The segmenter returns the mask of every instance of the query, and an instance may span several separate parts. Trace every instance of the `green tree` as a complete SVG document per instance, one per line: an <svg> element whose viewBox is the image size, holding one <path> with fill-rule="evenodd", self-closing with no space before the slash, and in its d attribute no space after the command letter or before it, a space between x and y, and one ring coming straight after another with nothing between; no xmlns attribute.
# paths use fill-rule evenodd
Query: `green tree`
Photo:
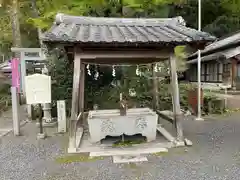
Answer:
<svg viewBox="0 0 240 180"><path fill-rule="evenodd" d="M218 37L220 37L238 30L240 27L239 23L240 17L240 10L239 6L240 1L236 0L202 0L202 5L201 3L202 9L202 28L203 30L212 34ZM170 16L183 16L183 17L186 21L188 26L198 29L198 1L194 0L189 0L180 6L176 5L172 5L170 12Z"/></svg>
<svg viewBox="0 0 240 180"><path fill-rule="evenodd" d="M227 14L231 16L240 18L240 1L238 0L223 0L221 1L221 5L227 12Z"/></svg>

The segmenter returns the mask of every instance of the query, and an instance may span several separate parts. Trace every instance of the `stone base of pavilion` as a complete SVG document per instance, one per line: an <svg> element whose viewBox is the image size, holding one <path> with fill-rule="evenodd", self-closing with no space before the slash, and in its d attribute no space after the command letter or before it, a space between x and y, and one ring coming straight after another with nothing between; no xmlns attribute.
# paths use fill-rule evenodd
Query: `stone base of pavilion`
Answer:
<svg viewBox="0 0 240 180"><path fill-rule="evenodd" d="M102 142L94 143L94 144L90 142L90 138L88 130L81 127L78 127L76 133L76 147L78 148L68 148L68 153L90 153L90 156L94 157L95 156L102 156L129 155L133 155L148 154L155 153L168 152L169 147L170 148L186 146L184 141L177 141L175 137L174 130L174 128L172 128L172 124L167 122L163 120L164 125L162 124L158 124L156 132L157 134L156 140L155 140L151 142L147 142L124 147L120 146L117 147L112 145L116 142L116 138L106 138L101 141ZM136 138L140 138L142 137L138 137Z"/></svg>

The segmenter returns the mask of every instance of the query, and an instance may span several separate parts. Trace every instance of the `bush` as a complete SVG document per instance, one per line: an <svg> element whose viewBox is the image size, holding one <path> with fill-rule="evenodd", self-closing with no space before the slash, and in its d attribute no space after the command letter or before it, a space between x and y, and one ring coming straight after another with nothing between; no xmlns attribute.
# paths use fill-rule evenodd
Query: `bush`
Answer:
<svg viewBox="0 0 240 180"><path fill-rule="evenodd" d="M0 110L1 112L7 110L8 110L8 109L11 105L11 96L10 87L12 87L8 84L1 84L0 87Z"/></svg>
<svg viewBox="0 0 240 180"><path fill-rule="evenodd" d="M214 93L207 91L205 92L204 93L204 99L203 112L206 114L212 114L210 113L220 114L224 112L224 102L223 100L218 98Z"/></svg>
<svg viewBox="0 0 240 180"><path fill-rule="evenodd" d="M59 52L56 52L57 50L51 53L56 55L53 55L49 56L48 66L49 72L50 77L51 75L52 85L52 102L53 100L52 106L52 110L53 116L56 116L57 112L56 108L57 104L56 101L59 100L66 100L66 105L67 115L71 114L70 113L71 101L72 91L73 71L73 63L67 59L65 55L59 55Z"/></svg>

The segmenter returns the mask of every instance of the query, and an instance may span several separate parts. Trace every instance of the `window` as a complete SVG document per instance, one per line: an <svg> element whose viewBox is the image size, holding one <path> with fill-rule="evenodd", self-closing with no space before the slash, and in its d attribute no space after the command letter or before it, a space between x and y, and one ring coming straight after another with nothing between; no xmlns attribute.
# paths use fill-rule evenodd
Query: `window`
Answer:
<svg viewBox="0 0 240 180"><path fill-rule="evenodd" d="M202 63L201 66L201 81L204 82L222 82L223 68L223 64L215 61L207 61L209 62ZM190 67L189 75L190 81L197 81L197 64L195 64ZM227 69L231 66L227 66L226 69Z"/></svg>
<svg viewBox="0 0 240 180"><path fill-rule="evenodd" d="M227 63L223 64L223 79L230 77L231 69L231 63Z"/></svg>
<svg viewBox="0 0 240 180"><path fill-rule="evenodd" d="M223 64L223 73L230 73L231 65L230 63L227 63Z"/></svg>
<svg viewBox="0 0 240 180"><path fill-rule="evenodd" d="M211 62L207 62L202 64L201 69L201 81L206 82L221 82L222 80L222 64L215 61Z"/></svg>

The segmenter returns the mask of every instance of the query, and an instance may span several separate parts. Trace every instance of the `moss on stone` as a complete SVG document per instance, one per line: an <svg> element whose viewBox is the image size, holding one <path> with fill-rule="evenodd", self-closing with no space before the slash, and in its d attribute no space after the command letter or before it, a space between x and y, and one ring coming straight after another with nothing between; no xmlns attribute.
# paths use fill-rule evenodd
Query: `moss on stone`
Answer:
<svg viewBox="0 0 240 180"><path fill-rule="evenodd" d="M138 140L130 141L132 140L128 140L124 141L119 141L113 144L113 147L131 147L132 145L141 144L145 142L144 140Z"/></svg>
<svg viewBox="0 0 240 180"><path fill-rule="evenodd" d="M89 154L87 153L82 153L80 154L68 155L60 157L59 157L55 159L57 163L62 164L66 163L81 162L86 162L100 160L105 159L102 157L89 157Z"/></svg>

